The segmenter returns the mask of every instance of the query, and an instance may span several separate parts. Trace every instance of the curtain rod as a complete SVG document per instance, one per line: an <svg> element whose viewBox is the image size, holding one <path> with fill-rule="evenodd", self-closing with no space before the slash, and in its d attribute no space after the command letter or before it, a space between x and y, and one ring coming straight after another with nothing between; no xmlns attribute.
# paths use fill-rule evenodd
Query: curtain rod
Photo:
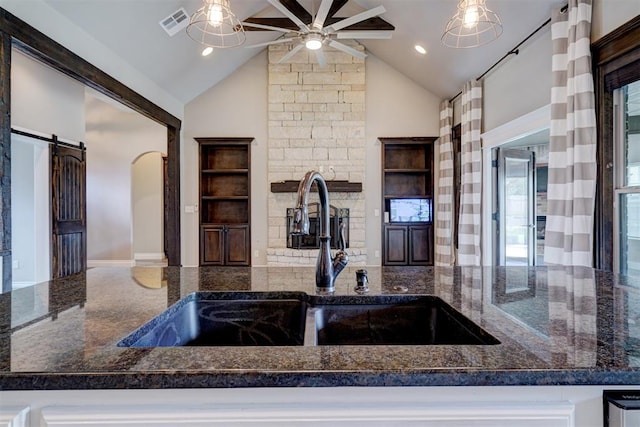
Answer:
<svg viewBox="0 0 640 427"><path fill-rule="evenodd" d="M491 71L504 60L511 55L519 55L519 48L541 30L545 27L551 22L551 18L547 20L537 28L516 46L508 52L476 79L478 81L488 74ZM462 91L459 92L448 101L451 102L461 95ZM568 9L568 5L564 5L561 9L561 13L565 13Z"/></svg>
<svg viewBox="0 0 640 427"><path fill-rule="evenodd" d="M12 133L47 142L53 144L81 150L84 151L86 150L86 146L83 142L79 142L78 145L73 144L61 141L60 142L55 134L51 137L47 137L20 130L11 127L11 133Z"/></svg>

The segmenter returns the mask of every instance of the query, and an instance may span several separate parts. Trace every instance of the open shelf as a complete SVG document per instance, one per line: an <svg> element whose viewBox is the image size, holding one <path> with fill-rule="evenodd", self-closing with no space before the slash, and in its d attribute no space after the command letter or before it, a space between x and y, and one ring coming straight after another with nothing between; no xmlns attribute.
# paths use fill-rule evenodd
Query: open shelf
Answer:
<svg viewBox="0 0 640 427"><path fill-rule="evenodd" d="M200 146L200 198L200 265L250 265L250 148L251 138L196 138Z"/></svg>
<svg viewBox="0 0 640 427"><path fill-rule="evenodd" d="M416 138L380 138L382 145L382 202L385 221L382 226L383 252L383 265L433 265L433 144L436 137L418 137ZM428 199L429 212L425 216L424 204L406 203L400 200L402 209L410 212L405 217L398 213L399 206L392 212L392 201L398 199Z"/></svg>

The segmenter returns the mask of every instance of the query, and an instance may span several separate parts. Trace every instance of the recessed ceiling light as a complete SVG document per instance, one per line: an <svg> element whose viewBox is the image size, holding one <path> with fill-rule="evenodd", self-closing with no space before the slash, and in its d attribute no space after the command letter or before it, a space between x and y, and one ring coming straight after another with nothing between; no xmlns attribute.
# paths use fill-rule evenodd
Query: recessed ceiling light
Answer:
<svg viewBox="0 0 640 427"><path fill-rule="evenodd" d="M209 46L210 47L206 47L202 52L202 56L206 56L210 55L213 51L213 48Z"/></svg>
<svg viewBox="0 0 640 427"><path fill-rule="evenodd" d="M423 55L425 55L427 52L425 48L423 46L419 45L415 45L414 47L417 52Z"/></svg>

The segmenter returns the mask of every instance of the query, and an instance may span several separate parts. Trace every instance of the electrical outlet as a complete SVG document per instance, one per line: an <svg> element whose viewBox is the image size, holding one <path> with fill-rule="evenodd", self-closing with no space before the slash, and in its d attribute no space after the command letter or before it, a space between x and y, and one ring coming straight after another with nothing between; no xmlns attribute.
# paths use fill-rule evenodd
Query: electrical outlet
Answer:
<svg viewBox="0 0 640 427"><path fill-rule="evenodd" d="M374 253L375 257L378 258L380 257L380 251L378 250L377 249Z"/></svg>
<svg viewBox="0 0 640 427"><path fill-rule="evenodd" d="M11 263L13 264L13 269L20 269L20 264L19 260L15 260Z"/></svg>
<svg viewBox="0 0 640 427"><path fill-rule="evenodd" d="M319 168L319 172L322 173L324 172L324 166L320 165Z"/></svg>
<svg viewBox="0 0 640 427"><path fill-rule="evenodd" d="M257 257L255 258L259 257L259 250L255 250L254 253L254 257Z"/></svg>

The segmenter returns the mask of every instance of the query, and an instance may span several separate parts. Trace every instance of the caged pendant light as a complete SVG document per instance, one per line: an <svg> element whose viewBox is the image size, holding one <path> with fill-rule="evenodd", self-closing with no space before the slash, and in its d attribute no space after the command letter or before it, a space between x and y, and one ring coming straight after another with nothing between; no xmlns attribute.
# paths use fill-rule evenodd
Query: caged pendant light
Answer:
<svg viewBox="0 0 640 427"><path fill-rule="evenodd" d="M203 6L192 15L186 31L189 37L198 42L209 47L218 48L227 48L240 46L245 42L246 38L245 32L241 22L230 9L229 0L204 0Z"/></svg>
<svg viewBox="0 0 640 427"><path fill-rule="evenodd" d="M460 0L456 13L447 24L445 31L441 39L446 46L456 48L472 48L486 44L496 39L501 35L503 30L501 21L496 13L487 8L486 4L486 0Z"/></svg>

